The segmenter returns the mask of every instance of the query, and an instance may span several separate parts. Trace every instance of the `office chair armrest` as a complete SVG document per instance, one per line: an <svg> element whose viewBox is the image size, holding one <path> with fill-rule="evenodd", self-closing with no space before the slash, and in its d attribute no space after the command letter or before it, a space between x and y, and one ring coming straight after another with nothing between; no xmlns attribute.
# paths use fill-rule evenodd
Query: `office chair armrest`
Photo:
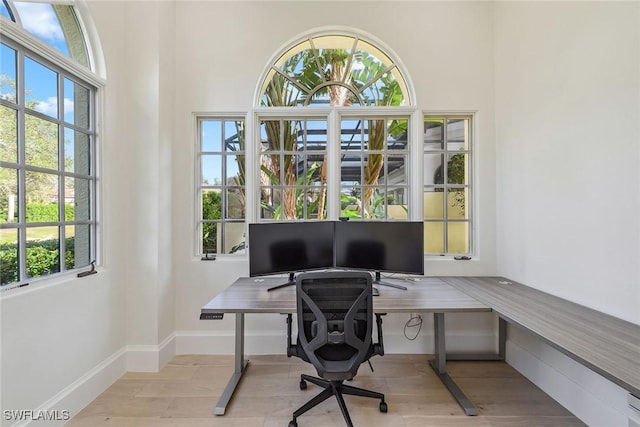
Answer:
<svg viewBox="0 0 640 427"><path fill-rule="evenodd" d="M374 354L379 355L384 355L384 348L382 328L382 316L386 315L386 313L375 313L376 319L378 342L374 344Z"/></svg>

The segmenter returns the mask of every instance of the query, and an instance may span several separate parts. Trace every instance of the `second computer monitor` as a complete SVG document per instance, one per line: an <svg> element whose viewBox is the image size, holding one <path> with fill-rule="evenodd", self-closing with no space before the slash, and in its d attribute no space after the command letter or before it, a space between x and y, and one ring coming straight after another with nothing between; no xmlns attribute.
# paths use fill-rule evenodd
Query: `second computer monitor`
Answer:
<svg viewBox="0 0 640 427"><path fill-rule="evenodd" d="M413 274L424 274L424 249L423 222L401 221L393 222L367 221L342 221L335 224L335 264L336 268L355 269Z"/></svg>

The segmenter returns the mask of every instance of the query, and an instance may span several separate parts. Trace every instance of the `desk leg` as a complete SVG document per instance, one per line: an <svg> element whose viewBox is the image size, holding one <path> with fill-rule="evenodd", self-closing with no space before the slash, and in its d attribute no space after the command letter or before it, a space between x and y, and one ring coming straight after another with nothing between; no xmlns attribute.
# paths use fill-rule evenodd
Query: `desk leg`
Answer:
<svg viewBox="0 0 640 427"><path fill-rule="evenodd" d="M464 410L466 415L472 416L477 415L477 410L462 391L448 374L446 368L446 362L447 358L445 340L445 332L444 313L434 313L434 329L435 351L435 358L429 362L430 364L443 383L452 394L456 400Z"/></svg>
<svg viewBox="0 0 640 427"><path fill-rule="evenodd" d="M248 360L244 360L244 313L236 313L235 342L235 353L234 362L235 366L234 371L214 410L214 415L224 415L228 404L248 364Z"/></svg>

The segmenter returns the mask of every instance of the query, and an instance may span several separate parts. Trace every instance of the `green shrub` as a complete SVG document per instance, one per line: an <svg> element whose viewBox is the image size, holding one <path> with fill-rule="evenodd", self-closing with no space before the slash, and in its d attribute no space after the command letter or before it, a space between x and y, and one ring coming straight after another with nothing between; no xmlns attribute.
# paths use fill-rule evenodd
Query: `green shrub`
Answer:
<svg viewBox="0 0 640 427"><path fill-rule="evenodd" d="M59 222L58 211L58 204L54 203L50 204L30 203L26 205L26 221L30 223L39 222ZM74 206L67 204L64 205L65 215L65 221L73 221L74 217Z"/></svg>
<svg viewBox="0 0 640 427"><path fill-rule="evenodd" d="M59 246L57 238L49 240L33 241L27 243L27 252L26 256L27 266L27 273L31 278L58 272L60 271L60 265ZM0 284L4 285L18 281L18 252L16 243L5 243L0 245ZM74 237L66 238L65 269L73 269L75 261L75 252Z"/></svg>

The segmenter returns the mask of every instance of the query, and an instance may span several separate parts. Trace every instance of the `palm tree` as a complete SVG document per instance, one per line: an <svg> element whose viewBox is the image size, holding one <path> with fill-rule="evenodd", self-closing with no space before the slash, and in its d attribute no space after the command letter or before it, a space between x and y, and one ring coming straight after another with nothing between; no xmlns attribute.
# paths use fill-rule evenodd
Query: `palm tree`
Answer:
<svg viewBox="0 0 640 427"><path fill-rule="evenodd" d="M308 105L315 102L326 102L333 107L349 106L355 103L379 106L396 106L403 102L403 94L399 84L393 77L389 69L372 55L360 50L354 52L344 49L307 49L293 55L284 62L280 69L273 69L272 78L266 86L262 102L264 106L285 106ZM384 165L383 151L388 137L406 132L406 126L396 121L387 128L385 120L368 120L368 155L362 184L365 188L362 201L363 209L370 210L374 189ZM294 219L300 216L296 209L296 191L292 187L296 182L296 162L291 154L283 155L283 165L279 155L263 156L262 166L263 180L278 184L282 170L284 179L281 216L287 219ZM294 152L299 126L299 122L273 120L264 122L267 138L265 150ZM324 219L326 195L326 154L317 175L320 186L318 198L318 219ZM262 201L271 206L275 201L270 194L263 190Z"/></svg>

